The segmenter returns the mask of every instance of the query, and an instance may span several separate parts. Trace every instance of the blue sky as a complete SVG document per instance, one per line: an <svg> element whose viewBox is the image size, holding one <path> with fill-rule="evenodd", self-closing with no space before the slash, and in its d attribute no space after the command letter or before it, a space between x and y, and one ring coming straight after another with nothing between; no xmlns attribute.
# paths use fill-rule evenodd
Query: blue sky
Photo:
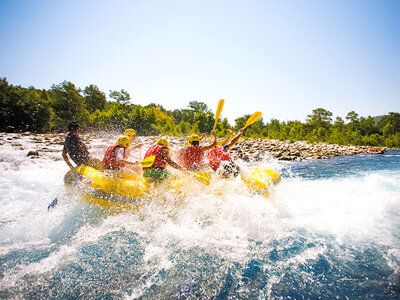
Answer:
<svg viewBox="0 0 400 300"><path fill-rule="evenodd" d="M94 83L103 91L126 89L131 95L132 103L141 104L158 103L169 109L184 108L193 100L205 102L213 112L220 98L226 99L222 117L227 117L232 124L236 117L261 111L266 122L275 117L280 120L305 120L314 108L322 107L343 118L354 109L360 116L381 115L392 111L400 113L400 0L326 1L216 1L169 0L119 1L92 0L76 1L0 0L0 77L6 77L11 84L47 89L65 80L70 81L81 88Z"/></svg>

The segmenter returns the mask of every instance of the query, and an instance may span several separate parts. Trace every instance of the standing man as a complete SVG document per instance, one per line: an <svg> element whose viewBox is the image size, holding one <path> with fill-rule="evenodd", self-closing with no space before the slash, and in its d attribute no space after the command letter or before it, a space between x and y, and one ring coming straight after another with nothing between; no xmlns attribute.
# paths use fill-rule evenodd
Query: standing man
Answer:
<svg viewBox="0 0 400 300"><path fill-rule="evenodd" d="M84 144L78 134L81 128L79 122L71 122L68 126L68 130L69 132L66 137L62 154L64 160L71 169L75 168L70 161L68 155L74 163L78 166L82 164L98 169L101 167L101 161L95 158L92 158L88 150L90 148Z"/></svg>

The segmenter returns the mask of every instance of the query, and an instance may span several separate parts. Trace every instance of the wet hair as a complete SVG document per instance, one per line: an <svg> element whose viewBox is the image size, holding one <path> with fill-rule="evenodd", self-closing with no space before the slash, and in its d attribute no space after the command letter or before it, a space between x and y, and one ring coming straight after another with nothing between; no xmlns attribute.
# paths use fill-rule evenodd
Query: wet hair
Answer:
<svg viewBox="0 0 400 300"><path fill-rule="evenodd" d="M80 128L80 124L77 122L70 122L68 126L68 131L71 132L75 131Z"/></svg>
<svg viewBox="0 0 400 300"><path fill-rule="evenodd" d="M199 146L199 143L201 142L197 141L193 141L192 140L191 145L195 146Z"/></svg>

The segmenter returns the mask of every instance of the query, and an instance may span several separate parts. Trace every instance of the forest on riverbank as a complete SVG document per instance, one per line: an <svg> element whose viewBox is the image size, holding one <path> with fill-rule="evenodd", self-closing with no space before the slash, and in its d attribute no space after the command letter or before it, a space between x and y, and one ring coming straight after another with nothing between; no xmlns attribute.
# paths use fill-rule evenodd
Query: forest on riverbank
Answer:
<svg viewBox="0 0 400 300"><path fill-rule="evenodd" d="M20 131L42 132L58 131L64 129L71 120L77 121L84 125L101 130L134 128L139 135L166 135L183 136L195 133L211 132L215 121L214 114L202 101L189 101L188 108L167 110L160 105L152 103L145 106L130 103L131 98L128 92L122 89L118 91L109 91L108 96L95 85L90 85L82 89L67 81L52 85L50 89L37 89L33 87L26 88L9 84L6 78L0 78L0 131ZM363 117L354 111L349 112L344 119L338 116L333 120L331 112L323 108L316 108L307 117L306 122L294 121L280 121L274 118L266 122L261 118L245 130L244 136L251 138L264 138L295 141L322 142L343 145L361 145L395 147L400 147L400 113L390 111L387 115L376 117ZM222 137L227 135L228 129L236 130L243 127L250 115L244 115L234 120L235 124L231 125L226 118L219 119L216 129L217 136Z"/></svg>

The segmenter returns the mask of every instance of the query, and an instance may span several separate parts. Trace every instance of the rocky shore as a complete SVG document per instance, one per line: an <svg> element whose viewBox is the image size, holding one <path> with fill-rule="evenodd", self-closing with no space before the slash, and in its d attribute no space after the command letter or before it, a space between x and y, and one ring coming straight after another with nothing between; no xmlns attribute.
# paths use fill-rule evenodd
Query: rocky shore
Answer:
<svg viewBox="0 0 400 300"><path fill-rule="evenodd" d="M242 139L229 151L234 159L242 159L248 161L261 159L267 156L272 156L279 160L293 161L294 160L300 161L306 159L327 159L336 156L355 155L365 153L369 146L343 146L321 143L309 143L302 141L293 142L265 139ZM46 156L46 153L52 153L61 156L62 145L64 144L65 133L49 134L35 134L26 132L24 133L0 133L0 146L9 145L21 151L25 151L27 156L37 157ZM94 155L101 157L107 146L113 143L113 139L121 133L115 132L91 132L81 134L82 139L89 145L94 144ZM154 143L160 137L156 136L138 136L137 141L143 143L143 155L148 146ZM167 137L171 147L175 150L179 149L187 139L187 137Z"/></svg>
<svg viewBox="0 0 400 300"><path fill-rule="evenodd" d="M310 159L326 159L337 156L355 155L365 153L369 146L341 146L336 144L316 143L310 143L303 141L292 142L266 139L253 139L251 140L241 140L232 151L234 156L244 159L257 159L268 153L279 160L284 160L288 161Z"/></svg>

